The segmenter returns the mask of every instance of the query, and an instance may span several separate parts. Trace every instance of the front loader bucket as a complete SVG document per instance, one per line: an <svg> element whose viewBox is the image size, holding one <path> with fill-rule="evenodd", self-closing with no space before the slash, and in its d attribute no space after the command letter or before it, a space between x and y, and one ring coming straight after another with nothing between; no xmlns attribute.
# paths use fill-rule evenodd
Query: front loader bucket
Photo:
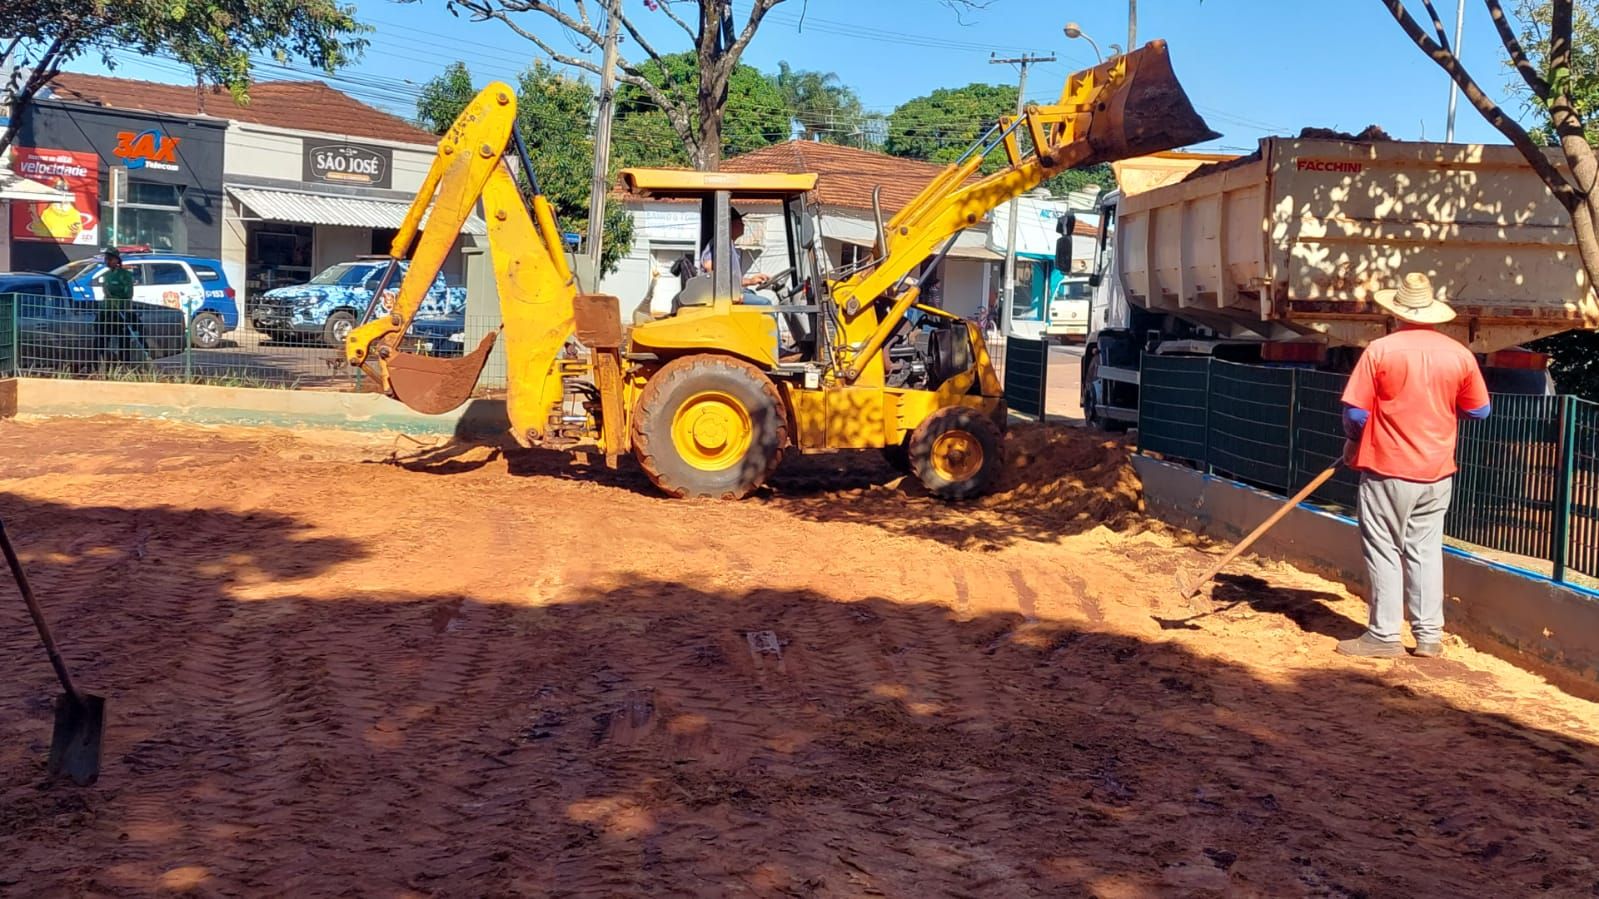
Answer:
<svg viewBox="0 0 1599 899"><path fill-rule="evenodd" d="M386 361L390 391L393 397L415 411L424 414L441 414L459 407L470 397L495 342L497 332L490 331L473 352L454 359L396 353Z"/></svg>
<svg viewBox="0 0 1599 899"><path fill-rule="evenodd" d="M1091 76L1097 84L1114 80L1113 69L1124 65L1124 75L1101 99L1088 131L1089 157L1077 165L1083 166L1142 156L1190 145L1219 137L1196 112L1173 71L1166 41L1156 40L1129 54L1073 76L1072 82ZM1071 92L1073 85L1068 83L1067 92Z"/></svg>

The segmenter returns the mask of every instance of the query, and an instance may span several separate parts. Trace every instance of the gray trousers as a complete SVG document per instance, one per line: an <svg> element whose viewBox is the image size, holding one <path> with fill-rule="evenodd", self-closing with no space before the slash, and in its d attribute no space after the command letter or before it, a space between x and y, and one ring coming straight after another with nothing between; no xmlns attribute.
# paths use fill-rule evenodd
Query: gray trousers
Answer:
<svg viewBox="0 0 1599 899"><path fill-rule="evenodd" d="M1359 489L1359 520L1370 591L1368 631L1374 638L1395 643L1400 640L1402 613L1406 611L1417 643L1440 641L1443 628L1443 572L1442 541L1445 515L1451 500L1452 477L1426 484L1362 473Z"/></svg>

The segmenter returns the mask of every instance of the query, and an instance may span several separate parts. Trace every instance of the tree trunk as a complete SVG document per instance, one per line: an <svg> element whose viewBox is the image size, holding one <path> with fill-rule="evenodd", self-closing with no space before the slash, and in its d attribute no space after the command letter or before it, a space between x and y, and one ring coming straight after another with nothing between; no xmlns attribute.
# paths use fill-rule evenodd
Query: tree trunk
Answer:
<svg viewBox="0 0 1599 899"><path fill-rule="evenodd" d="M717 171L722 155L722 121L727 91L726 84L723 80L718 91L715 78L711 84L702 83L698 101L698 131L694 156L695 168L704 171Z"/></svg>

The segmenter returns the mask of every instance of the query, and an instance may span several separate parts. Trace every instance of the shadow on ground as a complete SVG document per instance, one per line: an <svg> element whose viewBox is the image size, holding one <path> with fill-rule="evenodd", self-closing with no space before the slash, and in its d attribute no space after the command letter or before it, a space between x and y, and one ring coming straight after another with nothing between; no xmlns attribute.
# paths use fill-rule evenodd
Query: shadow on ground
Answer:
<svg viewBox="0 0 1599 899"><path fill-rule="evenodd" d="M1052 541L1099 527L1125 532L1150 526L1144 516L1140 484L1128 461L1130 447L1125 438L1075 426L1023 424L1011 428L1006 458L993 492L973 502L949 503L931 496L914 476L905 476L885 462L880 450L848 450L819 454L788 453L769 482L749 499L813 522L865 524L899 536L913 537L965 549L998 549L1021 541ZM457 474L503 463L512 476L561 478L613 486L648 495L661 496L629 454L620 456L616 470L607 468L601 456L519 448L508 436L462 435L436 446L421 446L387 460L410 471L441 475Z"/></svg>
<svg viewBox="0 0 1599 899"><path fill-rule="evenodd" d="M68 507L9 496L0 505L82 681L109 698L105 774L94 789L40 788L54 683L16 602L0 606L0 891L83 895L169 892L331 895L350 890L455 896L564 894L981 895L1575 895L1599 888L1591 851L1599 815L1599 749L1564 735L1452 706L1391 676L1455 677L1451 662L1351 663L1264 680L1246 668L1169 643L999 613L961 621L946 608L883 595L852 602L807 590L722 590L626 570L554 586L530 570L502 592L413 595L398 570L372 584L341 575L336 592L301 592L296 582L374 560L358 543L312 534L291 518L169 508ZM1288 614L1316 598L1266 595L1261 614ZM1254 585L1230 579L1246 603Z"/></svg>

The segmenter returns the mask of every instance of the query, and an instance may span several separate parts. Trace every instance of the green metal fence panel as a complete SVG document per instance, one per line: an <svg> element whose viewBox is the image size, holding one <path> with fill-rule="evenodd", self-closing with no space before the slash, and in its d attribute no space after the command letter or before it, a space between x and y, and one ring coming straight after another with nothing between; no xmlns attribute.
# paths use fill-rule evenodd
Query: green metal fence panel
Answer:
<svg viewBox="0 0 1599 899"><path fill-rule="evenodd" d="M1599 576L1599 404L1573 399L1569 465L1570 469L1568 493L1570 497L1569 522L1567 529L1566 558L1567 567L1591 576Z"/></svg>
<svg viewBox="0 0 1599 899"><path fill-rule="evenodd" d="M1142 358L1140 374L1138 443L1140 449L1195 462L1204 467L1207 461L1206 432L1207 428L1208 376L1212 359L1205 357L1167 357L1147 355Z"/></svg>
<svg viewBox="0 0 1599 899"><path fill-rule="evenodd" d="M17 375L17 341L18 333L16 323L17 294L0 294L0 378Z"/></svg>
<svg viewBox="0 0 1599 899"><path fill-rule="evenodd" d="M1003 389L1008 409L1043 420L1046 410L1047 379L1050 348L1047 341L1022 338L1011 336L1006 341L1003 368Z"/></svg>
<svg viewBox="0 0 1599 899"><path fill-rule="evenodd" d="M1213 361L1210 370L1210 401L1208 434L1209 462L1212 469L1252 484L1286 491L1292 480L1292 418L1296 370Z"/></svg>
<svg viewBox="0 0 1599 899"><path fill-rule="evenodd" d="M1341 398L1347 379L1347 375L1311 370L1300 370L1297 377L1294 414L1294 469L1291 490L1296 491L1312 480L1316 475L1341 459L1345 440L1342 419L1343 406ZM1357 501L1358 475L1344 466L1312 496L1313 500L1353 508Z"/></svg>
<svg viewBox="0 0 1599 899"><path fill-rule="evenodd" d="M1456 455L1458 470L1453 482L1453 498L1445 524L1446 535L1483 547L1543 559L1551 558L1559 470L1560 398L1547 396L1495 395L1491 417L1481 421L1467 420L1460 423Z"/></svg>

